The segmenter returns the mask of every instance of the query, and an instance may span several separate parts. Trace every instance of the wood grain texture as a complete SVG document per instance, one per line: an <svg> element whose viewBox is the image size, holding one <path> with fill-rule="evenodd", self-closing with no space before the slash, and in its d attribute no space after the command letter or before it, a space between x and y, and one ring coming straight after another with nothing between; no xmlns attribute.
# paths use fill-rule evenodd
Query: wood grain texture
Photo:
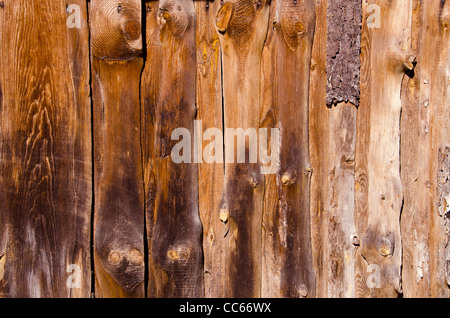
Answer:
<svg viewBox="0 0 450 318"><path fill-rule="evenodd" d="M368 41L363 41L364 49L369 51L370 55L363 67L369 66L372 70L376 64L377 71L365 75L364 81L367 81L362 92L366 97L361 107L370 108L370 112L364 111L364 115L360 117L361 124L358 128L369 131L360 135L367 144L360 149L365 159L360 158L360 163L365 163L363 169L357 171L357 177L358 187L365 181L366 192L363 204L368 206L358 207L358 222L361 226L358 234L361 239L361 256L363 260L357 274L366 277L372 266L378 266L381 274L381 288L372 288L369 293L373 296L394 297L402 293L401 278L402 254L400 224L400 219L403 203L403 195L400 174L400 117L402 102L400 97L402 80L406 72L413 69L414 56L411 51L411 40L412 2L408 1L404 2L378 1L383 18L383 27L379 29L373 28L367 29ZM363 4L363 11L366 15L367 6ZM360 179L363 174L367 178L364 181ZM363 286L368 281L363 279Z"/></svg>
<svg viewBox="0 0 450 318"><path fill-rule="evenodd" d="M278 214L279 204L278 199L277 178L276 174L264 175L264 201L262 223L262 234L261 251L265 251L261 255L261 296L281 298L281 277L279 255L278 224ZM275 34L274 29L270 27L271 22L275 16L276 7L275 2L271 2L268 34L263 49L261 63L261 90L260 127L268 130L276 127L277 114L276 99L276 83L275 79L276 73L275 52ZM270 135L268 141L268 149L271 153L276 150L276 145L272 145Z"/></svg>
<svg viewBox="0 0 450 318"><path fill-rule="evenodd" d="M204 292L203 279L202 227L200 220L198 202L198 166L192 162L176 163L171 159L171 152L177 143L172 137L172 132L178 128L187 129L193 136L196 111L195 101L196 85L196 14L193 1L168 0L159 2L159 10L158 17L161 28L160 35L163 53L161 87L156 111L155 126L155 177L158 182L156 189L154 211L147 211L149 221L153 221L151 235L149 242L149 297L202 297ZM184 151L191 151L191 147L187 147Z"/></svg>
<svg viewBox="0 0 450 318"><path fill-rule="evenodd" d="M303 0L98 0L48 1L2 0L0 8L0 297L260 298L450 297L450 61L449 44L450 0L375 0L367 1ZM245 162L238 161L237 150L245 152Z"/></svg>
<svg viewBox="0 0 450 318"><path fill-rule="evenodd" d="M96 286L96 297L145 297L144 282L145 261L144 238L144 196L140 133L140 77L143 66L143 59L139 57L143 48L137 44L131 51L128 46L127 25L136 23L139 34L137 42L141 42L140 30L141 18L140 1L130 1L120 4L114 1L96 0L90 3L90 16L93 72L92 77L92 91L94 122L95 204L94 233L94 259ZM106 49L110 43L102 43L112 38L118 39L117 44L104 52L97 51L96 44ZM114 34L107 37L103 33Z"/></svg>
<svg viewBox="0 0 450 318"><path fill-rule="evenodd" d="M197 53L197 86L196 90L197 118L202 124L202 130L198 133L207 137L202 144L202 149L204 157L199 165L199 207L203 230L204 276L205 297L223 297L226 284L225 267L225 244L226 226L221 222L219 213L223 187L224 172L223 153L216 153L217 148L223 151L223 138L216 140L217 136L208 136L209 129L217 129L223 132L222 85L222 72L220 43L215 26L215 13L212 2L206 1L196 1L195 6L197 17L196 45ZM216 159L213 163L204 160L209 153L210 144L214 146L215 150L212 154Z"/></svg>
<svg viewBox="0 0 450 318"><path fill-rule="evenodd" d="M88 32L86 21L87 14L85 1L72 1L80 7L81 29L68 29L66 23L67 15L65 1L38 1L3 1L0 10L0 113L0 264L0 297L89 297L91 288L90 269L90 217L92 198L90 123ZM71 289L67 283L72 272L67 272L71 265L77 266L79 279Z"/></svg>
<svg viewBox="0 0 450 318"><path fill-rule="evenodd" d="M450 130L449 118L450 92L450 50L448 44L450 40L449 30L450 18L450 1L431 1L424 4L424 34L422 41L432 36L433 40L424 45L421 57L424 65L420 76L421 82L421 97L424 97L419 102L422 107L424 124L421 128L428 136L429 146L427 150L429 154L429 177L425 183L428 189L429 198L429 242L430 260L429 264L431 297L443 297L448 298L450 294L449 283L449 266L450 262L449 245L450 234L448 230L449 226L448 203L448 173L449 165L448 156L450 144L449 134ZM427 101L429 101L429 106L425 107Z"/></svg>
<svg viewBox="0 0 450 318"><path fill-rule="evenodd" d="M448 206L445 199L448 195L448 129L448 104L449 57L448 48L442 45L448 42L448 23L450 8L448 1L431 1L424 3L415 0L413 10L413 48L418 60L414 78L405 81L403 90L404 112L402 116L402 181L405 186L405 203L401 224L403 233L410 233L402 238L404 243L403 272L403 286L405 297L448 297L448 214Z"/></svg>
<svg viewBox="0 0 450 318"><path fill-rule="evenodd" d="M414 77L405 77L402 89L401 144L401 174L404 193L404 204L401 221L401 232L411 234L402 237L403 257L402 283L405 297L428 297L430 292L429 252L428 237L429 236L428 223L429 208L427 203L428 191L427 186L421 179L430 174L423 170L429 168L429 158L426 154L427 142L424 143L423 136L427 136L420 124L420 114L425 107L420 105L420 75L424 66L420 54L422 47L423 25L423 14L424 10L422 2L414 1L412 21L412 49L417 56L419 62L416 67Z"/></svg>
<svg viewBox="0 0 450 318"><path fill-rule="evenodd" d="M217 5L216 23L222 51L224 114L224 129L230 128L246 130L250 128L259 129L260 88L261 74L261 55L268 28L269 6L268 1L236 0ZM224 190L219 213L222 221L227 227L226 232L226 256L225 273L227 280L224 292L225 297L259 297L261 293L261 226L264 185L259 164L249 164L249 158L245 164L238 164L235 157L232 163L226 163L225 167ZM230 143L224 147L226 152L236 154L237 144ZM246 141L246 153L248 153L250 141Z"/></svg>
<svg viewBox="0 0 450 318"><path fill-rule="evenodd" d="M154 216L156 189L158 182L156 178L156 132L155 128L156 120L156 114L159 97L159 93L161 88L163 52L162 44L160 38L160 27L157 20L159 12L159 3L156 1L148 1L145 6L145 34L146 38L145 57L145 66L141 78L141 139L143 164L145 199L146 227L146 249L150 245L153 234ZM147 296L153 293L148 289L153 287L147 284ZM149 274L149 269L147 265L147 274L147 278ZM145 262L149 262L148 256Z"/></svg>
<svg viewBox="0 0 450 318"><path fill-rule="evenodd" d="M325 26L317 25L317 37L314 42L313 61L311 76L310 138L311 160L314 171L312 178L311 203L312 229L314 261L317 278L317 297L330 297L334 298L355 297L355 252L359 244L354 222L354 215L355 195L354 186L356 131L356 123L357 111L351 104L339 103L335 107L327 108L326 101L326 75L325 64L327 60L327 51L325 47L327 35ZM327 12L327 0L316 5L317 15L317 21L322 21ZM353 11L347 2L347 10ZM341 76L338 71L334 76Z"/></svg>
<svg viewBox="0 0 450 318"><path fill-rule="evenodd" d="M313 43L313 48L311 61L310 84L309 138L310 158L313 171L311 182L311 201L310 205L311 213L311 234L314 266L316 278L316 297L322 298L327 297L328 283L327 271L328 267L327 240L327 211L326 203L328 196L328 188L327 165L324 158L329 158L329 131L328 127L330 112L326 105L326 94L327 76L326 72L327 64L327 25L323 23L327 16L327 0L316 1L315 7L316 17L315 37Z"/></svg>
<svg viewBox="0 0 450 318"><path fill-rule="evenodd" d="M276 199L269 200L264 220L271 219L268 224L273 237L271 244L265 247L269 250L275 249L274 255L270 269L272 273L276 272L279 277L278 288L269 288L267 297L279 296L292 298L303 297L315 297L315 277L313 267L310 227L310 180L312 173L309 155L309 80L312 48L315 26L315 14L314 1L299 1L295 3L288 1L275 1L271 21L272 29L268 32L273 32L273 62L275 61L273 102L274 123L276 127L280 128L280 142L276 150L273 145L271 151L276 151L279 155L279 169L276 181ZM276 206L269 205L272 200L277 202Z"/></svg>

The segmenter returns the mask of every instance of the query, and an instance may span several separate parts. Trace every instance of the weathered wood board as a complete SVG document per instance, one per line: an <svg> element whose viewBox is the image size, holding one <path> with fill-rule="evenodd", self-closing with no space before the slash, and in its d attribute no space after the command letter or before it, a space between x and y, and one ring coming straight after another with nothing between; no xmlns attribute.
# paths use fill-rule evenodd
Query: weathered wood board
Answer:
<svg viewBox="0 0 450 318"><path fill-rule="evenodd" d="M2 0L0 10L0 297L144 297L159 298L288 297L292 298L395 297L450 297L450 107L449 0L375 0L365 1L305 0L134 0L46 1Z"/></svg>
<svg viewBox="0 0 450 318"><path fill-rule="evenodd" d="M130 1L123 3L112 0L93 0L90 4L91 46L92 56L92 85L94 144L94 172L95 195L93 252L95 275L95 297L145 297L145 271L144 228L145 224L144 205L143 172L140 133L140 78L143 66L141 26L141 1Z"/></svg>
<svg viewBox="0 0 450 318"><path fill-rule="evenodd" d="M202 297L204 292L203 287L203 271L202 226L200 221L198 201L198 167L194 163L192 143L190 132L193 132L196 113L196 14L193 1L168 0L159 2L158 20L161 27L160 35L163 57L162 62L161 85L155 113L155 147L154 152L155 160L154 171L156 182L154 210L147 211L151 235L149 239L149 297ZM176 150L177 140L187 144L183 149ZM174 155L182 157L183 162L176 162ZM189 136L177 133L177 129L187 132Z"/></svg>
<svg viewBox="0 0 450 318"><path fill-rule="evenodd" d="M38 1L3 1L0 10L0 188L0 296L9 297L89 297L91 292L90 217L92 202L92 172L90 123L89 72L89 35L87 27L87 10L85 1L73 1L79 8L80 28L68 28L65 1Z"/></svg>

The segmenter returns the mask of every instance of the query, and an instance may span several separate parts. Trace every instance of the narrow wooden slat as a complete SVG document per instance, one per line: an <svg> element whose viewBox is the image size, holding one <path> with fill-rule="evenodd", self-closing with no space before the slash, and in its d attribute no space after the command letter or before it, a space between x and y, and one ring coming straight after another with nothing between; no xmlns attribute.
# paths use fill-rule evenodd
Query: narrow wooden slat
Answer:
<svg viewBox="0 0 450 318"><path fill-rule="evenodd" d="M327 79L326 75L327 51L327 25L323 23L327 16L327 0L316 1L316 25L311 64L310 87L310 95L309 130L310 136L309 141L311 164L313 171L311 182L311 231L314 265L316 277L316 297L322 298L327 296L327 287L328 283L327 270L328 259L327 250L327 209L326 204L328 196L328 190L327 165L323 158L329 158L329 131L328 127L329 119L329 110L325 105Z"/></svg>
<svg viewBox="0 0 450 318"><path fill-rule="evenodd" d="M79 28L68 28L65 1L1 1L0 14L0 181L0 297L89 297L91 288L90 263L90 216L92 200L89 80L89 60L86 1L72 1L76 6L80 23Z"/></svg>
<svg viewBox="0 0 450 318"><path fill-rule="evenodd" d="M425 183L428 189L429 199L429 246L430 260L429 264L431 297L441 297L448 298L450 294L449 284L450 280L450 248L449 244L450 236L449 230L450 226L450 187L449 174L450 166L449 162L450 148L450 113L449 109L450 101L450 49L448 44L450 40L449 28L450 22L450 1L435 1L424 2L424 31L422 39L424 49L420 57L423 62L423 66L420 78L422 99L419 101L424 125L418 126L424 133L429 135L429 146L427 151L430 155L429 168L429 179Z"/></svg>
<svg viewBox="0 0 450 318"><path fill-rule="evenodd" d="M363 12L361 42L361 53L360 57L361 65L360 75L361 79L360 88L361 92L360 99L360 104L357 115L357 132L355 162L355 223L357 235L364 231L367 226L368 210L368 155L367 157L369 143L371 138L371 130L366 128L370 126L370 118L372 110L370 106L372 78L371 58L372 56L371 35L368 22L369 15L367 12L367 6L363 5ZM355 262L355 273L356 297L362 298L370 295L370 289L367 285L368 274L365 269L367 265L359 252Z"/></svg>
<svg viewBox="0 0 450 318"><path fill-rule="evenodd" d="M196 71L196 15L193 1L160 0L158 17L161 28L161 40L163 53L161 87L155 116L155 178L157 182L153 215L146 219L153 221L149 248L150 259L149 264L149 297L203 297L203 273L202 228L199 215L198 200L198 170L193 157L186 162L176 163L172 155L178 141L173 139L173 132L178 128L189 131L189 136L180 136L180 140L192 144L191 137L194 133L194 121L196 114L195 99ZM183 148L183 155L191 151L191 146ZM148 216L153 211L147 211Z"/></svg>
<svg viewBox="0 0 450 318"><path fill-rule="evenodd" d="M281 264L279 260L278 219L279 209L277 182L277 174L264 175L264 201L262 222L261 263L261 297L269 297L278 298L282 297L281 290L281 277L280 268ZM276 42L275 29L269 27L268 34L263 48L261 64L261 92L260 127L269 130L276 127L277 123L276 92L276 83L275 79L276 71L275 46ZM269 23L274 19L276 11L276 2L271 2ZM271 154L275 149L276 145L271 145L271 138L268 139L269 150ZM279 160L277 155L276 160Z"/></svg>
<svg viewBox="0 0 450 318"><path fill-rule="evenodd" d="M224 237L226 233L226 226L222 223L218 212L223 188L224 170L223 155L220 151L216 152L208 150L215 145L215 149L223 150L223 140L208 135L208 129L216 129L221 132L223 131L222 98L221 50L218 35L214 24L215 18L212 1L196 1L195 5L197 17L197 33L196 37L197 55L197 86L196 90L197 112L197 119L201 121L202 129L199 133L206 137L202 144L203 158L199 167L199 207L203 228L204 275L205 297L223 297L226 279L225 272L225 264ZM209 160L208 156L215 156L213 163Z"/></svg>
<svg viewBox="0 0 450 318"><path fill-rule="evenodd" d="M425 107L420 105L420 75L423 66L421 62L416 65L414 78L405 77L403 84L402 91L401 144L401 173L404 196L404 203L401 221L401 232L407 234L402 236L403 256L402 284L405 298L430 296L430 273L428 269L429 255L425 250L429 249L428 242L428 219L429 209L420 203L425 197L425 202L429 201L427 185L423 182L418 182L426 171L419 171L419 166L429 168L429 156L420 158L420 152L424 155L427 151L423 147L423 138L418 139L418 135L427 136L420 124L420 109ZM418 61L422 61L419 52L423 50L421 38L424 31L423 24L423 2L414 0L412 30L412 49L418 57Z"/></svg>
<svg viewBox="0 0 450 318"><path fill-rule="evenodd" d="M160 39L160 27L158 24L157 19L159 12L159 5L158 1L147 1L145 7L146 27L146 53L145 66L141 78L141 136L144 180L145 192L146 234L147 243L146 248L151 244L151 239L153 236L154 214L156 190L157 184L155 164L156 157L155 153L156 145L156 133L155 129L156 119L156 113L161 86L163 53L162 45ZM152 295L153 284L148 284L147 289L147 295Z"/></svg>
<svg viewBox="0 0 450 318"><path fill-rule="evenodd" d="M94 260L96 284L96 297L141 297L145 296L144 285L145 256L144 243L144 199L140 136L140 98L139 93L140 77L143 65L141 31L141 6L140 1L93 0L90 5L91 47L93 68L92 73L92 93L94 114L95 206L94 233Z"/></svg>
<svg viewBox="0 0 450 318"><path fill-rule="evenodd" d="M402 237L404 254L403 261L403 287L405 297L448 297L448 263L450 258L448 252L448 207L446 199L449 195L448 168L449 130L448 119L449 91L448 87L449 77L449 67L448 36L448 27L450 12L450 3L446 1L432 1L424 2L414 1L413 46L418 61L414 78L405 81L403 92L404 109L402 117L402 177L405 193L404 209L402 215L402 233L407 234Z"/></svg>

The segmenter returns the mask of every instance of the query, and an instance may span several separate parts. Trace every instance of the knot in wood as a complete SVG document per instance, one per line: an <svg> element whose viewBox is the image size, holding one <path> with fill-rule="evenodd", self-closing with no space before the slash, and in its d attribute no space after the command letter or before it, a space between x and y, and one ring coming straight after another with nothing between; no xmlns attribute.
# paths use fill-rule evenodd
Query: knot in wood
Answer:
<svg viewBox="0 0 450 318"><path fill-rule="evenodd" d="M169 250L167 254L168 259L172 262L179 261L188 261L190 258L191 253L191 249L188 247L184 245L180 245L178 248L174 248Z"/></svg>
<svg viewBox="0 0 450 318"><path fill-rule="evenodd" d="M384 257L392 257L394 252L394 245L391 238L387 237L385 238L383 238L380 243L379 250L380 254Z"/></svg>
<svg viewBox="0 0 450 318"><path fill-rule="evenodd" d="M445 30L449 28L448 27L450 23L450 2L448 1L446 1L441 11L439 19L441 27L441 28Z"/></svg>
<svg viewBox="0 0 450 318"><path fill-rule="evenodd" d="M222 208L219 212L219 216L222 223L227 224L229 220L230 212L227 208Z"/></svg>
<svg viewBox="0 0 450 318"><path fill-rule="evenodd" d="M140 28L140 24L138 24L134 21L130 20L126 20L123 27L124 33L128 40L134 40L138 39L141 34Z"/></svg>
<svg viewBox="0 0 450 318"><path fill-rule="evenodd" d="M184 35L189 25L189 17L191 14L186 6L187 4L183 2L183 3L177 0L161 0L159 8L158 21L161 31L161 36L163 36L166 30L171 33L173 37L177 39L181 39Z"/></svg>
<svg viewBox="0 0 450 318"><path fill-rule="evenodd" d="M113 265L117 265L121 263L122 258L119 252L113 251L111 251L108 257L108 261Z"/></svg>
<svg viewBox="0 0 450 318"><path fill-rule="evenodd" d="M353 234L351 237L352 244L355 246L360 246L360 240L358 236L359 235Z"/></svg>
<svg viewBox="0 0 450 318"><path fill-rule="evenodd" d="M136 265L142 265L144 262L144 256L142 252L136 249L131 249L128 253L128 259L131 264Z"/></svg>
<svg viewBox="0 0 450 318"><path fill-rule="evenodd" d="M294 3L284 1L281 10L280 23L283 36L288 46L291 50L295 50L300 43L301 38L305 36L308 32L308 25L311 19L304 5L304 4L298 6Z"/></svg>
<svg viewBox="0 0 450 318"><path fill-rule="evenodd" d="M251 178L250 180L250 184L253 189L255 189L259 186L259 182L254 178Z"/></svg>
<svg viewBox="0 0 450 318"><path fill-rule="evenodd" d="M125 251L111 250L108 256L108 262L112 265L116 266L122 263L123 259L127 261L131 264L135 266L139 266L144 264L144 257L143 253L139 250L134 248L132 248L127 252Z"/></svg>
<svg viewBox="0 0 450 318"><path fill-rule="evenodd" d="M282 184L286 186L289 186L295 183L297 178L297 174L295 171L291 170L287 171L282 175L281 180Z"/></svg>
<svg viewBox="0 0 450 318"><path fill-rule="evenodd" d="M140 2L136 0L129 1L122 3L116 0L98 0L91 3L91 26L92 52L93 56L101 59L114 61L129 60L141 55L142 51L141 28L141 11Z"/></svg>
<svg viewBox="0 0 450 318"><path fill-rule="evenodd" d="M307 297L309 293L307 287L303 284L301 284L298 288L298 294L299 298L305 298Z"/></svg>

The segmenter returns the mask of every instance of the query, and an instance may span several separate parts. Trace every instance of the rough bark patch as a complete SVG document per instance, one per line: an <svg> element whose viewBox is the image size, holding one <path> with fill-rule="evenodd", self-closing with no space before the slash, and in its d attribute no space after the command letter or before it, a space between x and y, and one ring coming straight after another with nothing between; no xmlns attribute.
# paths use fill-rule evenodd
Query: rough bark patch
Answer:
<svg viewBox="0 0 450 318"><path fill-rule="evenodd" d="M326 102L329 107L338 103L345 102L349 102L359 107L360 79L360 60L362 7L361 1L357 0L339 1L341 0L328 0L328 14L327 18L328 30L327 61L327 93Z"/></svg>

